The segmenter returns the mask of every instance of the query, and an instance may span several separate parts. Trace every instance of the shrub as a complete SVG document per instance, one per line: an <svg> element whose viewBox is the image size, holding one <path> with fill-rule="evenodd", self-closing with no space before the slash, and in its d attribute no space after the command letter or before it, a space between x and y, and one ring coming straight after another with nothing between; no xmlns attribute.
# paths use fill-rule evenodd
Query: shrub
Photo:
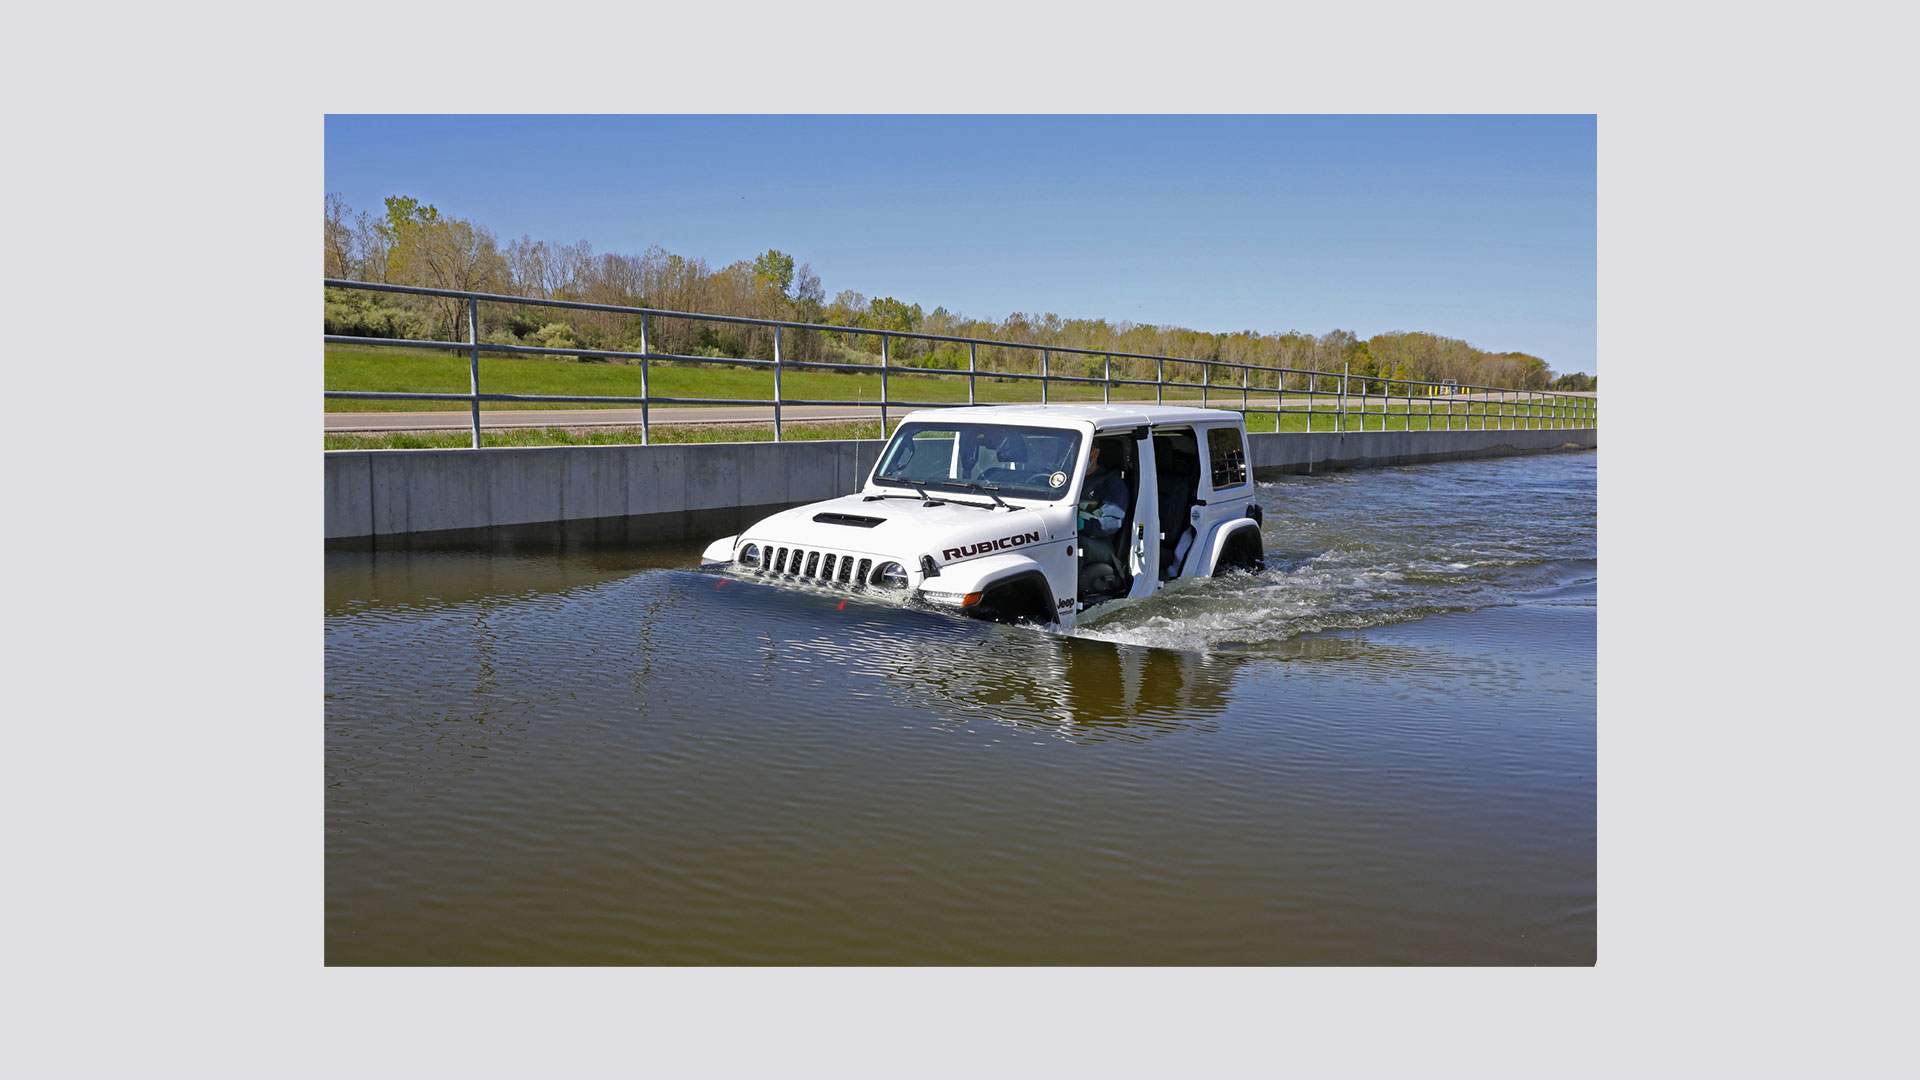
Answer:
<svg viewBox="0 0 1920 1080"><path fill-rule="evenodd" d="M354 289L326 288L325 292L324 325L326 334L381 338L402 338L421 339L429 336L429 320L425 315L402 307L383 294Z"/></svg>
<svg viewBox="0 0 1920 1080"><path fill-rule="evenodd" d="M532 336L533 342L539 346L549 348L568 348L579 344L572 326L564 322L554 322L543 325Z"/></svg>
<svg viewBox="0 0 1920 1080"><path fill-rule="evenodd" d="M574 328L566 322L552 322L544 325L532 335L530 343L538 347L558 349L574 348L580 344L575 335ZM562 361L578 360L576 356L559 356L553 358Z"/></svg>

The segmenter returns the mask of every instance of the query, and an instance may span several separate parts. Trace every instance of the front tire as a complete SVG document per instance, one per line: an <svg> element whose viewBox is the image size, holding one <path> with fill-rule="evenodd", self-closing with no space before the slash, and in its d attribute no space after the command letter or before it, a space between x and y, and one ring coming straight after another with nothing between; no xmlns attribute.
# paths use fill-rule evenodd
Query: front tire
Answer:
<svg viewBox="0 0 1920 1080"><path fill-rule="evenodd" d="M1040 623L1051 624L1058 621L1052 591L1043 576L1034 573L1000 583L986 590L981 602L968 612L975 618L1006 624Z"/></svg>
<svg viewBox="0 0 1920 1080"><path fill-rule="evenodd" d="M1235 572L1258 573L1265 569L1263 548L1254 530L1242 530L1229 539L1217 562L1213 576L1220 577Z"/></svg>

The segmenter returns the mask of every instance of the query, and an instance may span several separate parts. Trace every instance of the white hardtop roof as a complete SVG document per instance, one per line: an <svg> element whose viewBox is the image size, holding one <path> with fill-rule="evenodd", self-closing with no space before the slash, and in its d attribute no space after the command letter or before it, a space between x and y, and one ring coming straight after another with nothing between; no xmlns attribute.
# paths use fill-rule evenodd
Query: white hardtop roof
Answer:
<svg viewBox="0 0 1920 1080"><path fill-rule="evenodd" d="M969 406L917 410L903 419L937 422L991 422L1035 425L1076 421L1090 423L1097 428L1130 427L1176 423L1240 423L1241 415L1232 411L1190 407L1135 404L1074 403L1070 404L1028 404Z"/></svg>

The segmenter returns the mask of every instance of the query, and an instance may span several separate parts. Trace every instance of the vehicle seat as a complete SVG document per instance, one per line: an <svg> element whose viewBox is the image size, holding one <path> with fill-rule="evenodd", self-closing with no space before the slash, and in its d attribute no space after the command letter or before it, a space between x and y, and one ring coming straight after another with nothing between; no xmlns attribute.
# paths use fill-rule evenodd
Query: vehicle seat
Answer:
<svg viewBox="0 0 1920 1080"><path fill-rule="evenodd" d="M1028 449L1025 438L1016 435L1002 438L996 446L982 450L980 460L986 463L989 454L994 464L982 472L979 478L989 483L1018 482L1028 460Z"/></svg>
<svg viewBox="0 0 1920 1080"><path fill-rule="evenodd" d="M1130 438L1096 438L1094 445L1099 447L1101 463L1120 477L1129 493L1120 529L1108 541L1114 550L1113 561L1092 561L1083 557L1081 567L1081 591L1083 595L1097 595L1123 592L1131 585L1125 555L1129 547L1133 517L1133 507L1138 495L1138 470L1133 459Z"/></svg>
<svg viewBox="0 0 1920 1080"><path fill-rule="evenodd" d="M1158 503L1161 526L1160 566L1162 579L1170 577L1180 564L1191 541L1192 528L1190 514L1197 492L1199 465L1197 452L1189 452L1184 444L1192 440L1161 439L1155 442L1159 455L1157 485Z"/></svg>

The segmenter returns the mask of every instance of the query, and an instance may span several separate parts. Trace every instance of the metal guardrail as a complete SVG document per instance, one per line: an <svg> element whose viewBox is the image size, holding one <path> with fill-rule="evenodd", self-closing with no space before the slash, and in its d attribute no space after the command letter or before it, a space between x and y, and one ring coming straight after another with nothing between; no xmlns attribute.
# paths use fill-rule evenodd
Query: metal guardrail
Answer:
<svg viewBox="0 0 1920 1080"><path fill-rule="evenodd" d="M1041 403L1046 403L1053 383L1098 384L1107 403L1115 386L1153 386L1157 405L1165 402L1168 389L1200 390L1200 406L1239 412L1244 416L1273 412L1277 431L1282 415L1304 416L1310 433L1316 416L1330 416L1330 430L1341 432L1356 414L1364 431L1369 417L1403 416L1405 430L1413 430L1413 419L1424 416L1427 430L1453 430L1457 418L1463 430L1481 429L1588 428L1597 426L1597 399L1580 395L1432 381L1360 377L1362 391L1353 393L1350 373L990 340L923 333L696 313L323 278L326 287L459 299L466 303L466 342L324 334L325 343L466 350L469 357L469 393L324 390L325 398L469 402L473 447L481 448L481 402L525 402L639 405L642 445L650 441L650 411L653 406L772 406L774 442L782 439L782 411L789 406L878 407L884 437L889 409L954 408L959 402L921 402L889 398L889 374L967 378L967 405L975 404L978 377L1039 381ZM538 308L598 311L639 317L640 351L491 344L479 340L479 305L481 301ZM639 396L498 394L481 392L479 362L482 353L539 356L588 356L639 361ZM650 350L650 319L667 318L770 327L774 331L772 360L663 353ZM649 366L656 361L771 368L773 376L772 400L662 397L649 394ZM787 369L880 373L880 398L877 402L790 398L782 396L781 373ZM787 331L817 331L879 338L880 363L793 361L782 357L782 334ZM892 364L890 346L896 338L967 345L968 365L965 370ZM1038 352L1038 373L979 370L978 347ZM1059 375L1049 370L1054 353L1104 358L1102 377ZM1154 380L1113 377L1113 359L1154 361ZM1239 406L1209 401L1209 392L1232 392L1236 386L1213 381L1214 369L1239 370ZM1167 363L1202 366L1201 382L1167 380ZM1253 372L1272 373L1274 386L1253 386L1249 379ZM1253 392L1273 394L1273 407L1250 405ZM1287 375L1302 375L1306 389L1285 390ZM1366 393L1369 384L1380 384L1382 393Z"/></svg>

